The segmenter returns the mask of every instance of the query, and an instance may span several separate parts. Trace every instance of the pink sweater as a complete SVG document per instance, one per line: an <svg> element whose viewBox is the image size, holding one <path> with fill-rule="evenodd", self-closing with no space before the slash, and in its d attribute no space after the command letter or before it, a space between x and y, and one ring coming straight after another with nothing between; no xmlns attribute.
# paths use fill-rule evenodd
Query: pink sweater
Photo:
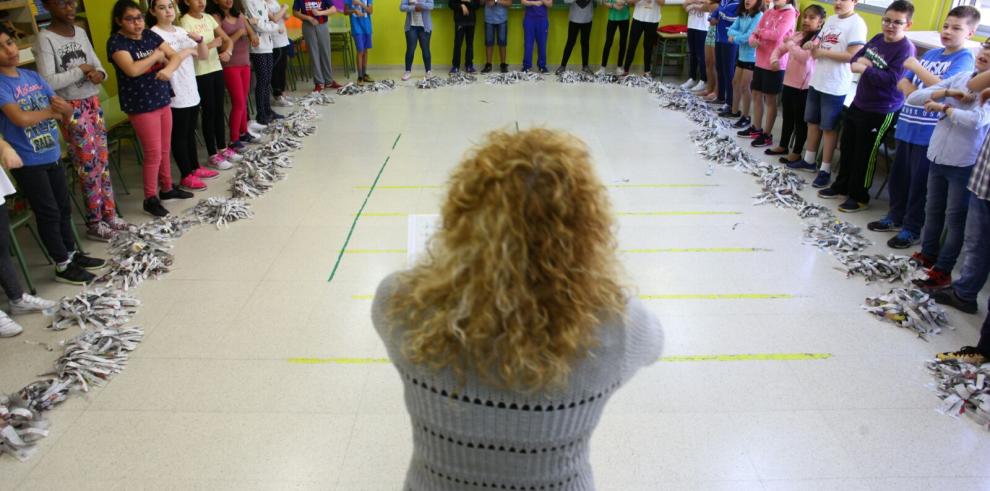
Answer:
<svg viewBox="0 0 990 491"><path fill-rule="evenodd" d="M750 45L756 48L756 66L763 69L772 70L770 59L771 55L784 39L791 35L795 29L797 12L791 5L787 5L783 8L773 8L764 12L756 29L750 37ZM781 62L781 69L785 68L785 64Z"/></svg>
<svg viewBox="0 0 990 491"><path fill-rule="evenodd" d="M771 64L777 60L782 69L786 68L784 79L784 85L803 90L808 88L815 65L815 59L811 56L809 50L802 49L803 32L796 32L782 42L772 53L770 59Z"/></svg>

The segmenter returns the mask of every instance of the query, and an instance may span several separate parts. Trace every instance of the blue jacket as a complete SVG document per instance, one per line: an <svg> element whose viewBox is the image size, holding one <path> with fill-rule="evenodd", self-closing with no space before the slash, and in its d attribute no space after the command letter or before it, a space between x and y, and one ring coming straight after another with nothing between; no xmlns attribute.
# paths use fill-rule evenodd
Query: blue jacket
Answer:
<svg viewBox="0 0 990 491"><path fill-rule="evenodd" d="M723 43L727 43L727 30L733 23L736 19L737 13L740 3L738 0L720 0L719 6L710 14L710 18L719 20L716 26L716 42Z"/></svg>
<svg viewBox="0 0 990 491"><path fill-rule="evenodd" d="M751 17L742 15L738 16L735 21L727 30L727 37L733 37L733 42L739 46L738 51L738 60L745 62L755 62L756 49L750 46L749 41L750 36L756 29L763 13L761 12L756 15Z"/></svg>
<svg viewBox="0 0 990 491"><path fill-rule="evenodd" d="M427 32L432 32L432 27L431 12L434 6L434 0L418 0L418 4L423 7L422 14L424 30ZM408 31L411 25L412 17L415 7L410 5L408 0L400 0L400 11L405 12L406 14L404 31Z"/></svg>

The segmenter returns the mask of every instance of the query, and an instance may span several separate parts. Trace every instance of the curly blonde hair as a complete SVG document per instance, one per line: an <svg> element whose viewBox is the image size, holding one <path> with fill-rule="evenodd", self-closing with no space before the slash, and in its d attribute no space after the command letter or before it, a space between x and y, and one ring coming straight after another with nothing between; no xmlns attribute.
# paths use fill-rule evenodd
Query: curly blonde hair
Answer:
<svg viewBox="0 0 990 491"><path fill-rule="evenodd" d="M596 327L625 311L626 294L620 284L613 216L606 190L593 172L589 153L582 141L565 133L541 128L520 132L494 131L475 147L449 178L447 196L442 211L442 227L430 243L429 254L413 268L399 275L397 290L387 309L394 322L406 326L402 350L409 361L436 369L451 368L461 379L469 369L496 386L525 391L566 386L573 363L596 345Z"/></svg>

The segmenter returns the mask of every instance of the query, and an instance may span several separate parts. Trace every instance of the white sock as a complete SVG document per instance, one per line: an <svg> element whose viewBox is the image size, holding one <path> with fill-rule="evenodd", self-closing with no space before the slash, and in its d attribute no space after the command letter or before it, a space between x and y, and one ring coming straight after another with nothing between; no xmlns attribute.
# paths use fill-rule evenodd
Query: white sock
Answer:
<svg viewBox="0 0 990 491"><path fill-rule="evenodd" d="M59 263L56 264L56 271L60 271L58 272L64 271L71 262L71 259L63 262Z"/></svg>
<svg viewBox="0 0 990 491"><path fill-rule="evenodd" d="M830 173L831 163L827 162L823 162L820 169L821 171L828 172Z"/></svg>
<svg viewBox="0 0 990 491"><path fill-rule="evenodd" d="M816 152L814 152L806 150L803 157L805 161L806 162L810 163L814 163L816 160Z"/></svg>

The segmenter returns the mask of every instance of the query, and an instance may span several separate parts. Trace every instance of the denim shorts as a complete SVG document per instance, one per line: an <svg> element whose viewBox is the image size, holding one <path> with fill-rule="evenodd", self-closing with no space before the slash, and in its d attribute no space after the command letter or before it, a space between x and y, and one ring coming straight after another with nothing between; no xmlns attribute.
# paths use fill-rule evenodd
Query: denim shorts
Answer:
<svg viewBox="0 0 990 491"><path fill-rule="evenodd" d="M817 91L814 87L809 87L805 113L804 118L807 123L817 125L823 130L830 131L836 129L840 119L844 107L845 95L833 95Z"/></svg>
<svg viewBox="0 0 990 491"><path fill-rule="evenodd" d="M497 41L499 46L503 47L507 46L507 21L499 24L492 24L485 22L485 46L488 47L494 46Z"/></svg>
<svg viewBox="0 0 990 491"><path fill-rule="evenodd" d="M358 53L366 50L372 48L372 36L369 34L352 34L355 44L355 49Z"/></svg>

